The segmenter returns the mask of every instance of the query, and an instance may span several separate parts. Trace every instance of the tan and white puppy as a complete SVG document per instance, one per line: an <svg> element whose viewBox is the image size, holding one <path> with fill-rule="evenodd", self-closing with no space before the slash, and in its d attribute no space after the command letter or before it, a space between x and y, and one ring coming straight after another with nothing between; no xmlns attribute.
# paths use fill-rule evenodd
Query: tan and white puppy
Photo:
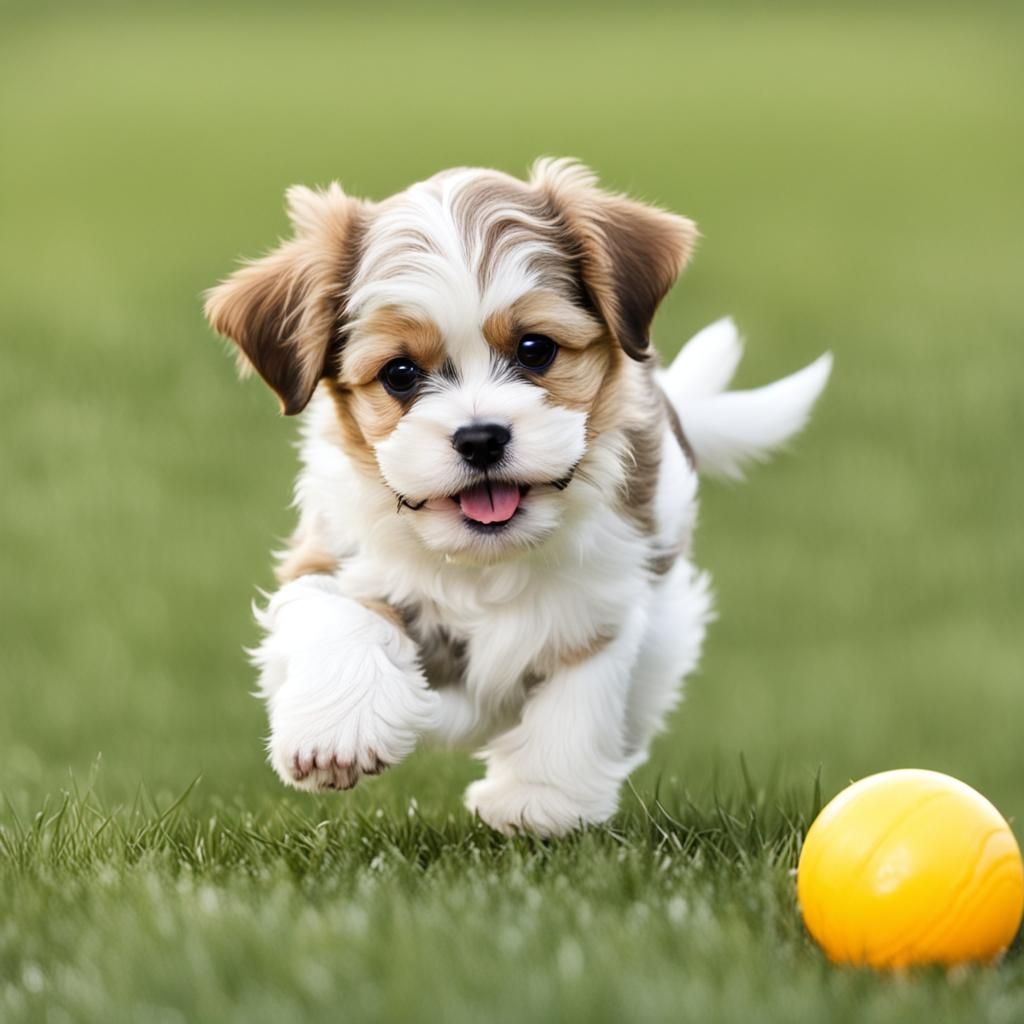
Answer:
<svg viewBox="0 0 1024 1024"><path fill-rule="evenodd" d="M206 316L275 391L286 414L304 413L298 528L278 570L282 585L259 615L266 634L255 655L270 716L270 761L284 782L305 790L346 789L406 757L420 739L481 745L487 775L468 789L467 806L495 829L554 835L613 815L621 782L641 762L699 655L710 606L708 578L688 560L699 467L732 476L800 430L830 371L828 355L786 380L752 392L724 392L742 352L733 324L722 320L695 337L667 370L661 370L648 341L654 312L688 260L697 232L689 220L599 189L591 172L572 160L541 160L525 182L491 170L449 170L377 204L348 197L339 186L287 192L294 237L210 291Z"/></svg>

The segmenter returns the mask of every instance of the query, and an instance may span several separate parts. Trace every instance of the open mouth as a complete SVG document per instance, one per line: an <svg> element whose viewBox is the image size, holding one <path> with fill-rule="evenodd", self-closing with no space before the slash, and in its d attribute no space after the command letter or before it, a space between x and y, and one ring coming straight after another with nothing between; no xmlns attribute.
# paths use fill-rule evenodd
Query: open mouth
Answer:
<svg viewBox="0 0 1024 1024"><path fill-rule="evenodd" d="M453 496L451 500L457 504L467 525L482 532L496 532L507 526L520 510L522 500L529 490L529 486L510 482L486 480Z"/></svg>
<svg viewBox="0 0 1024 1024"><path fill-rule="evenodd" d="M511 481L486 479L462 491L445 497L424 498L416 502L397 493L398 512L404 508L416 513L422 509L438 511L450 510L454 504L458 509L466 526L480 533L497 533L507 527L521 510L523 500L535 485ZM578 467L574 465L565 476L546 485L538 485L543 492L548 486L557 491L564 491L573 479Z"/></svg>

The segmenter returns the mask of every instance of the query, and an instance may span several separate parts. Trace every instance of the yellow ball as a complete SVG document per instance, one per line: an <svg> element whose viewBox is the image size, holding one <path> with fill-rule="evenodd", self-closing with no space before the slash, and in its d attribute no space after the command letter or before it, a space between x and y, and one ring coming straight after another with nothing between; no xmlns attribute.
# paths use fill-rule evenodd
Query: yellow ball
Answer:
<svg viewBox="0 0 1024 1024"><path fill-rule="evenodd" d="M798 864L798 900L807 929L834 962L881 967L897 967L934 963L947 964L993 960L1013 941L1024 912L1024 871L1020 851L1008 824L990 802L966 784L937 772L908 769L878 773L849 786L824 808L808 832Z"/></svg>

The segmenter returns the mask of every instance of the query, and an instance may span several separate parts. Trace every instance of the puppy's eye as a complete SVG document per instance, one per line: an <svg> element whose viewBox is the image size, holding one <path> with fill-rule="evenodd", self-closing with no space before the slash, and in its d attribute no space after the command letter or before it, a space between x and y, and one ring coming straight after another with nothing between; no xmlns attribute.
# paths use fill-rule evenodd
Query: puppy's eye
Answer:
<svg viewBox="0 0 1024 1024"><path fill-rule="evenodd" d="M409 396L419 383L422 375L419 367L409 359L402 357L392 360L384 366L379 375L379 379L387 391L396 397L404 398Z"/></svg>
<svg viewBox="0 0 1024 1024"><path fill-rule="evenodd" d="M531 371L541 371L549 367L554 360L558 350L558 346L553 340L546 336L538 334L527 334L519 341L516 352L516 358L519 365Z"/></svg>

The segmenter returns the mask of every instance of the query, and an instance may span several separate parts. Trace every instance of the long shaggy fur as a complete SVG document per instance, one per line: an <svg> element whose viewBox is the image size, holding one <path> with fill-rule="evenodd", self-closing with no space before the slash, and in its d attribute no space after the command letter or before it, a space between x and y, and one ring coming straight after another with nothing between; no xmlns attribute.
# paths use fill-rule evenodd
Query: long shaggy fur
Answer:
<svg viewBox="0 0 1024 1024"><path fill-rule="evenodd" d="M622 780L641 762L698 657L711 610L710 580L690 562L699 470L730 476L782 445L802 427L829 374L828 356L782 381L749 392L726 391L742 351L730 320L697 334L668 369L659 369L648 337L654 313L692 252L697 229L687 219L602 190L589 170L571 161L539 161L527 182L476 168L447 171L377 204L348 198L339 187L288 192L294 237L210 291L207 316L277 393L285 413L303 412L298 528L278 567L282 586L258 614L265 636L254 657L270 719L269 758L283 782L304 790L346 789L400 761L421 741L471 744L486 763L486 775L467 790L466 805L495 829L557 835L613 814ZM524 341L540 336L556 343L554 361L540 369L524 361ZM501 439L487 456L458 443L468 427ZM415 369L412 387L395 390L387 371L396 360Z"/></svg>

